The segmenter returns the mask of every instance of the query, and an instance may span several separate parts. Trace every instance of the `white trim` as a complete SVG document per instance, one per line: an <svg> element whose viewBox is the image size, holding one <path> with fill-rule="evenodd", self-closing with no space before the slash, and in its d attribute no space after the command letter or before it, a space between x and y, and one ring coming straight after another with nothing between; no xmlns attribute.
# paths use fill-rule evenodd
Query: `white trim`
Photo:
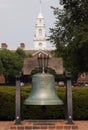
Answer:
<svg viewBox="0 0 88 130"><path fill-rule="evenodd" d="M43 51L43 50L39 50L33 54L31 55L34 56L39 53L42 53L48 56L48 54L50 58L52 56L50 55L46 52Z"/></svg>

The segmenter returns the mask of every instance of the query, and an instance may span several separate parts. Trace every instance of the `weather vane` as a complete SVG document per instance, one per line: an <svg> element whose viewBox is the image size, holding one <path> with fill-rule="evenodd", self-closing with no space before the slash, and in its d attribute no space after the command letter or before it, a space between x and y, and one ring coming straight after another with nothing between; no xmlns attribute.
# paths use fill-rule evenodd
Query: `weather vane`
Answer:
<svg viewBox="0 0 88 130"><path fill-rule="evenodd" d="M40 0L40 14L41 12L41 5L42 1Z"/></svg>

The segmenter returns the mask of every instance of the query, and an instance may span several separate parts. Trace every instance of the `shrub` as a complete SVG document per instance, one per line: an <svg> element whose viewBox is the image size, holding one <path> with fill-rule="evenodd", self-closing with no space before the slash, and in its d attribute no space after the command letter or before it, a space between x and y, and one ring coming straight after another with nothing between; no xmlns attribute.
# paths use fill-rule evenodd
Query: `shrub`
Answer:
<svg viewBox="0 0 88 130"><path fill-rule="evenodd" d="M25 100L29 95L31 87L27 86L23 86L21 89L21 111L22 119L65 119L66 111L66 109L65 104L66 106L65 100L65 96L66 88L64 87L57 87L57 93L62 100L64 101L64 105L60 106L38 106L34 105L34 106L29 105L31 106L24 105L24 102ZM14 120L15 118L15 91L16 91L15 87L4 86L0 86L0 120ZM87 120L88 118L88 88L86 87L82 87L78 88L73 88L73 119L77 119L83 120L81 119Z"/></svg>

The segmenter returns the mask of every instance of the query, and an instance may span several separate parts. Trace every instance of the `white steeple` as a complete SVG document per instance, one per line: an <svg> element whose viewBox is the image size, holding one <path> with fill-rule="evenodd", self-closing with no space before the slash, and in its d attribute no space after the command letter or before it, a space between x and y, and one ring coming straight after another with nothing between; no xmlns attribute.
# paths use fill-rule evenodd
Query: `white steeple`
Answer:
<svg viewBox="0 0 88 130"><path fill-rule="evenodd" d="M37 19L37 24L35 26L35 30L34 43L34 49L37 50L41 49L42 50L46 50L47 46L46 48L46 38L45 29L44 18L42 14L41 7L41 0L40 1L40 9Z"/></svg>

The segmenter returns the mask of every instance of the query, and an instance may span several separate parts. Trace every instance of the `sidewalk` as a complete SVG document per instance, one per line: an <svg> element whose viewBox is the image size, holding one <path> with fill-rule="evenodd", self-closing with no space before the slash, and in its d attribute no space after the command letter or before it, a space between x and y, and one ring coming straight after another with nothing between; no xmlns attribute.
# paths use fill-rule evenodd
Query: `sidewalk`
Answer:
<svg viewBox="0 0 88 130"><path fill-rule="evenodd" d="M74 124L72 125L68 125L67 126L66 121L62 120L42 120L44 121L40 120L25 120L21 122L21 125L15 125L15 122L13 121L0 121L0 130L88 130L88 121L74 121Z"/></svg>

